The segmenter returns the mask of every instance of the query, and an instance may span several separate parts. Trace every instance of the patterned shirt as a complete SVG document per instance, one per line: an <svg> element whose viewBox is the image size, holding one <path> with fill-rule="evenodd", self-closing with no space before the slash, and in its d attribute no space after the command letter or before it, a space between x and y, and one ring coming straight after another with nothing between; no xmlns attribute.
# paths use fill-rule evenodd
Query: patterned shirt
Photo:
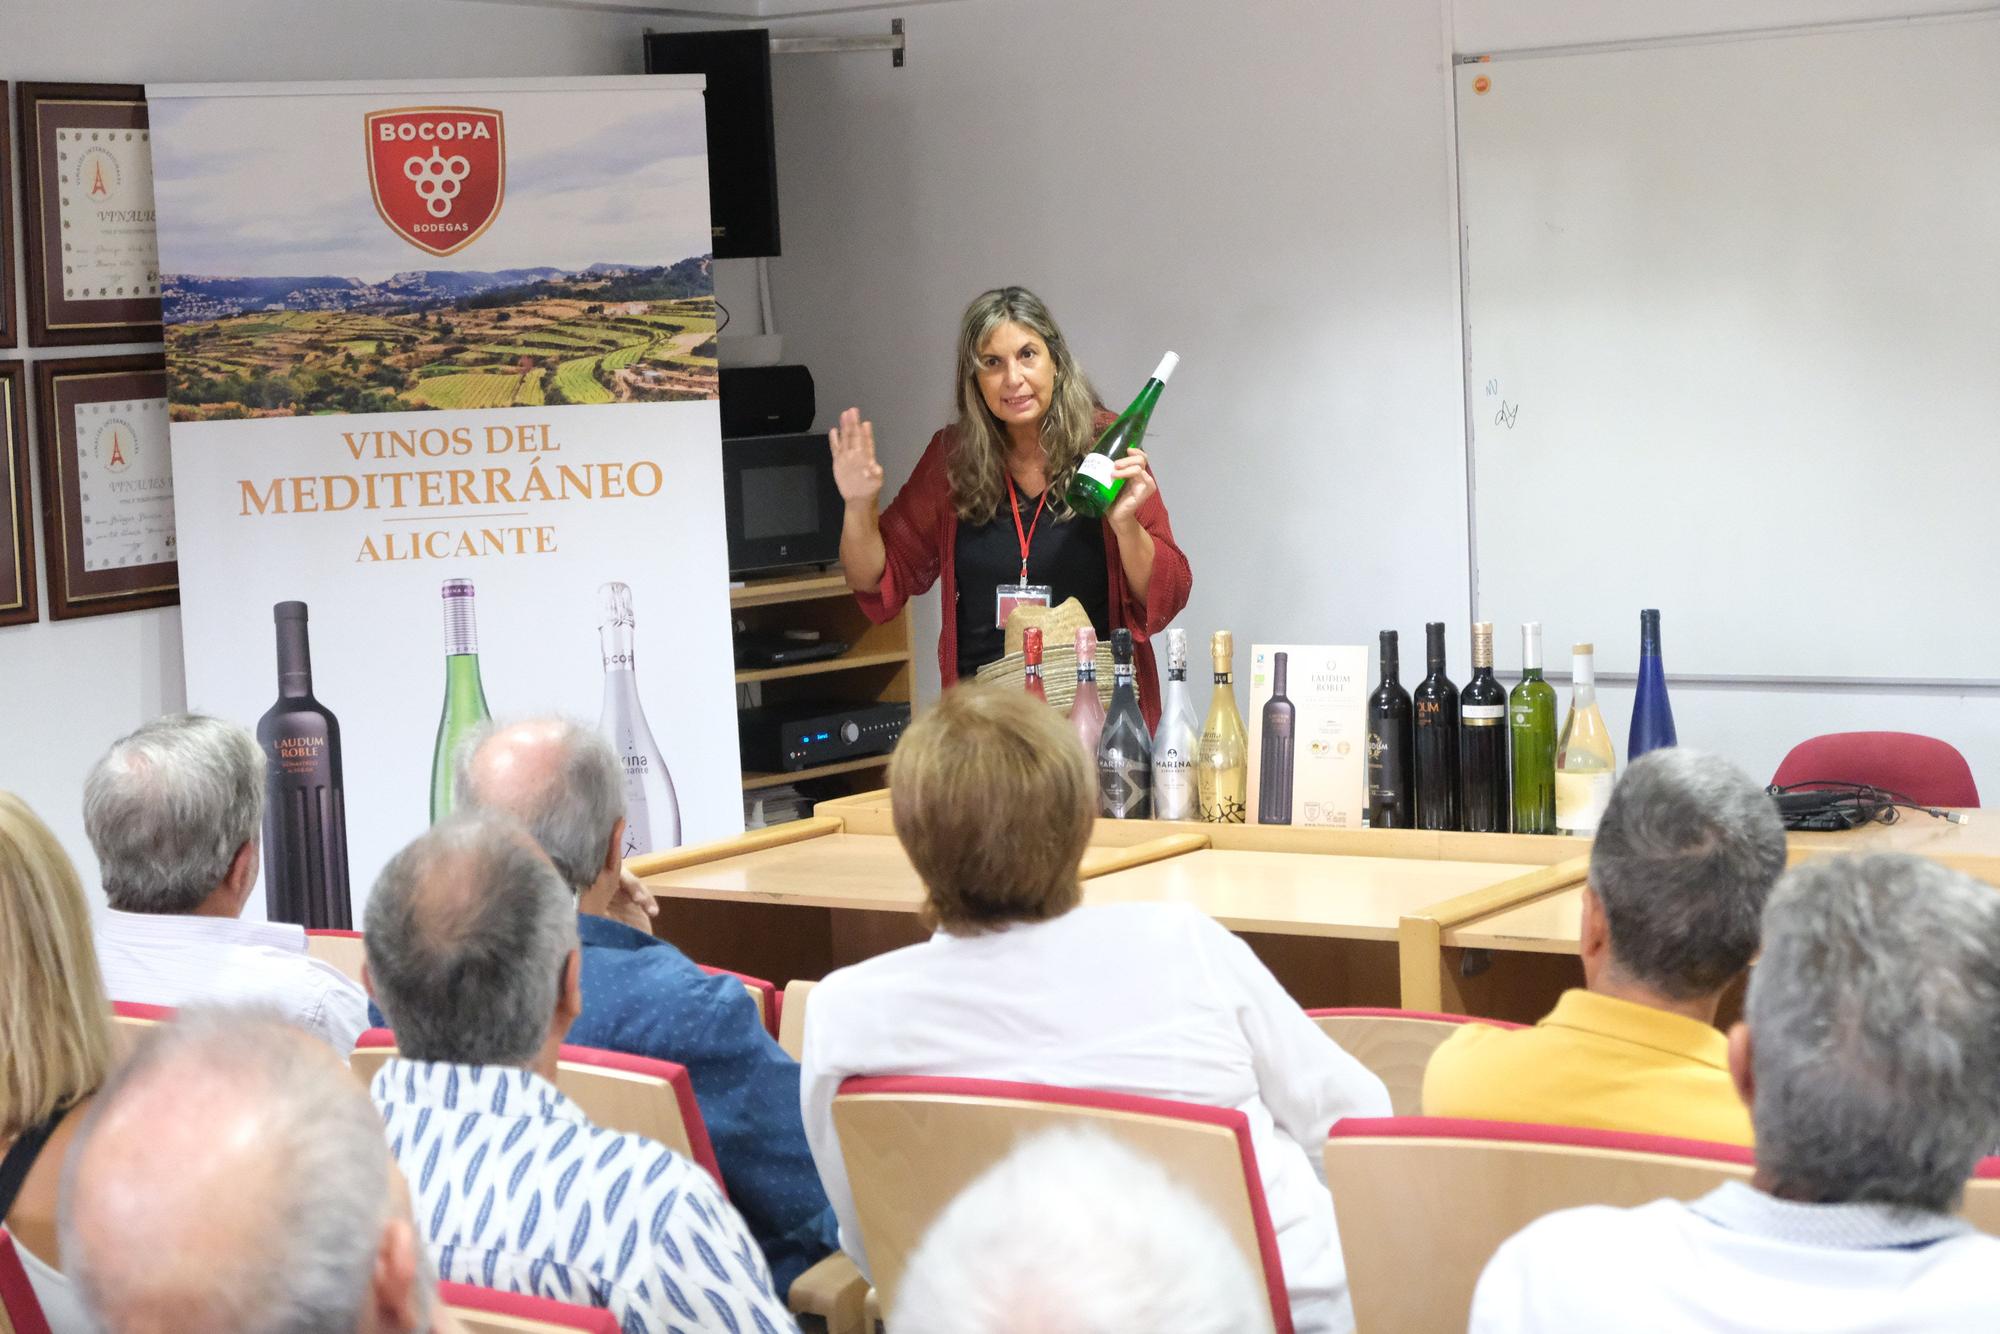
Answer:
<svg viewBox="0 0 2000 1334"><path fill-rule="evenodd" d="M440 1278L611 1310L627 1334L713 1331L717 1334L775 1334L796 1329L742 1220L704 1171L653 1141L596 1127L549 1082L524 1069L394 1059L383 1065L370 1086L395 1157L410 1182L418 1227L429 1244Z"/></svg>

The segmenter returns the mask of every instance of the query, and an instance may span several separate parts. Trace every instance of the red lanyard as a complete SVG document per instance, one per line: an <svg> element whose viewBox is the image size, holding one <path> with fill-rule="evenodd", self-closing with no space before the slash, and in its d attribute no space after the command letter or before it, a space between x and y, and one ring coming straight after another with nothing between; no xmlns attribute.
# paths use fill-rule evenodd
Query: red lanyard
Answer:
<svg viewBox="0 0 2000 1334"><path fill-rule="evenodd" d="M1028 562L1032 538L1047 498L1048 489L1046 485L1040 496L1033 518L1024 531L1017 497L1018 491L1010 476L1008 480L1010 502L1020 547L1021 562L1019 584L1026 585L1028 577Z"/></svg>

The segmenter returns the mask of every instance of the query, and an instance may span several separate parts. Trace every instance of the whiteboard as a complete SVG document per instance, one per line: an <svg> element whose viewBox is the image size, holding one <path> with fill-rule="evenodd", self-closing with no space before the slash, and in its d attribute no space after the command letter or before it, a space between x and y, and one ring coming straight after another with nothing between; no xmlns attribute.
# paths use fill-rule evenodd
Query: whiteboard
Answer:
<svg viewBox="0 0 2000 1334"><path fill-rule="evenodd" d="M2000 135L2000 14L1974 18L1763 36L1701 44L1524 56L1456 67L1475 604L1479 619L1545 622L1557 667L1570 640L1594 640L1601 670L1635 670L1640 607L1663 608L1666 662L1673 673L1747 679L2000 680Z"/></svg>

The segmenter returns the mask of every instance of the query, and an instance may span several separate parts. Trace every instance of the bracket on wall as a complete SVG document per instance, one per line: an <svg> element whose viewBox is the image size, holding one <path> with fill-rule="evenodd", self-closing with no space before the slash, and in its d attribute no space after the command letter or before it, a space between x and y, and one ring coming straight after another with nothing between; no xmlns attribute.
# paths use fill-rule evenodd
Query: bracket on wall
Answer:
<svg viewBox="0 0 2000 1334"><path fill-rule="evenodd" d="M892 68L903 68L905 61L906 40L903 19L892 19L890 35L883 37L817 37L773 38L769 44L772 54L813 54L844 53L887 50L892 54Z"/></svg>

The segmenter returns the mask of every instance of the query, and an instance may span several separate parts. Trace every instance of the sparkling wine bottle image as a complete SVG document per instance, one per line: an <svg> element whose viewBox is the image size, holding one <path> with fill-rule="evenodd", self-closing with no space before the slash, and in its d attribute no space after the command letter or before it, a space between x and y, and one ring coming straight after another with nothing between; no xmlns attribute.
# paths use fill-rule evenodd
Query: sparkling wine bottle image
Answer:
<svg viewBox="0 0 2000 1334"><path fill-rule="evenodd" d="M1210 643L1214 680L1210 707L1197 743L1196 776L1200 819L1214 823L1245 823L1247 812L1247 740L1233 690L1233 635L1228 631L1215 631Z"/></svg>
<svg viewBox="0 0 2000 1334"><path fill-rule="evenodd" d="M1113 464L1131 450L1140 448L1153 410L1166 383L1178 363L1178 355L1169 351L1134 400L1100 436L1089 453L1080 461L1066 493L1066 503L1075 514L1095 518L1106 514L1122 491L1125 481L1112 477Z"/></svg>
<svg viewBox="0 0 2000 1334"><path fill-rule="evenodd" d="M1459 693L1446 674L1445 624L1440 622L1426 623L1427 673L1414 692L1414 748L1416 772L1416 828L1428 830L1455 830L1459 828Z"/></svg>
<svg viewBox="0 0 2000 1334"><path fill-rule="evenodd" d="M1509 826L1507 694L1493 674L1492 622L1479 622L1473 626L1473 676L1460 694L1460 827L1469 832L1507 832Z"/></svg>
<svg viewBox="0 0 2000 1334"><path fill-rule="evenodd" d="M1367 767L1368 819L1370 828L1408 828L1413 827L1415 762L1412 731L1412 700L1400 683L1398 631L1380 631L1381 681L1368 703Z"/></svg>
<svg viewBox="0 0 2000 1334"><path fill-rule="evenodd" d="M1096 634L1093 628L1087 626L1077 630L1075 639L1076 671L1075 693L1068 717L1078 736L1086 756L1094 765L1105 716L1103 703L1096 684Z"/></svg>
<svg viewBox="0 0 2000 1334"><path fill-rule="evenodd" d="M262 841L267 920L318 929L352 929L339 721L313 694L306 603L288 600L275 605L278 698L257 724L257 737L266 757L266 802Z"/></svg>
<svg viewBox="0 0 2000 1334"><path fill-rule="evenodd" d="M1152 742L1137 697L1134 680L1132 636L1128 628L1119 627L1112 632L1115 675L1113 699L1104 721L1095 758L1099 776L1100 814L1110 819L1151 819Z"/></svg>
<svg viewBox="0 0 2000 1334"><path fill-rule="evenodd" d="M1259 824L1289 825L1291 821L1294 776L1296 709L1288 694L1288 653L1280 651L1273 654L1273 693L1262 709L1260 745L1260 793L1258 819Z"/></svg>
<svg viewBox="0 0 2000 1334"><path fill-rule="evenodd" d="M637 691L634 654L634 622L631 589L622 582L609 582L599 588L601 608L600 638L604 673L604 693L599 729L619 756L625 776L626 820L623 855L627 857L681 845L681 820L676 791L660 749L650 729Z"/></svg>
<svg viewBox="0 0 2000 1334"><path fill-rule="evenodd" d="M1200 818L1193 768L1200 727L1187 688L1186 631L1177 627L1167 630L1168 656L1168 680L1163 697L1160 722L1153 736L1153 817L1162 820L1192 820Z"/></svg>
<svg viewBox="0 0 2000 1334"><path fill-rule="evenodd" d="M480 675L473 582L467 579L455 578L443 581L442 592L446 669L445 693L434 750L430 810L432 824L448 815L454 806L453 782L456 751L463 737L491 718Z"/></svg>

